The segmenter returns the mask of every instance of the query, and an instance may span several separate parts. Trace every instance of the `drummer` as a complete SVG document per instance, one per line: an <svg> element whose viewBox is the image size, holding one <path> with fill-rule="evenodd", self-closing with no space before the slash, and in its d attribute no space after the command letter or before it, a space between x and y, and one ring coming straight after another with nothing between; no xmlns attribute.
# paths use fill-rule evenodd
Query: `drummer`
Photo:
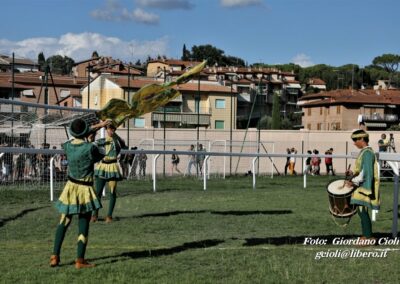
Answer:
<svg viewBox="0 0 400 284"><path fill-rule="evenodd" d="M368 210L379 210L380 206L379 179L377 163L373 149L368 145L369 141L369 136L367 132L363 130L357 130L352 133L351 138L353 140L354 144L360 151L356 161L355 166L353 171L349 170L346 174L352 177L349 181L346 181L347 185L350 186L356 187L356 189L352 194L351 201L350 203L358 206L357 210L361 220L362 234L362 239L367 239L372 238L372 225Z"/></svg>

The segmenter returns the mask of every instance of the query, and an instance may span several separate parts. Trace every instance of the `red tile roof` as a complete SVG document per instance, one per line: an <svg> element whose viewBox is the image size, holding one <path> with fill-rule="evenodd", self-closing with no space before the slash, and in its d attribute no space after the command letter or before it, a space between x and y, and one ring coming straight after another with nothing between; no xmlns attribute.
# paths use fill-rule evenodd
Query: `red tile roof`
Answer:
<svg viewBox="0 0 400 284"><path fill-rule="evenodd" d="M227 93L231 93L231 88L226 86L223 86L215 84L200 84L200 91L203 92L208 92ZM138 89L148 84L157 83L155 84L160 84L164 83L161 81L149 80L144 80L137 79L133 80L129 80L131 81L129 83L131 88L135 88ZM187 84L181 84L176 88L182 91L198 91L198 84L196 83L185 83ZM126 78L107 78L110 80L114 82L123 88L128 88L128 79Z"/></svg>
<svg viewBox="0 0 400 284"><path fill-rule="evenodd" d="M400 105L400 90L382 90L378 91L369 89L367 90L356 90L346 89L344 90L337 90L326 92L322 92L315 94L303 96L298 100L303 102L301 105L305 107L310 106L322 105L353 104L375 104L386 105L384 104Z"/></svg>
<svg viewBox="0 0 400 284"><path fill-rule="evenodd" d="M23 73L18 73L14 74L14 82L23 85L39 85L43 83L41 77L44 76L44 72L25 72ZM71 76L67 76L53 75L53 80L55 85L62 86L73 86L77 88L81 87L88 82L86 78L75 78ZM7 80L11 83L12 75L9 71L5 73L0 73L0 80ZM53 84L50 76L49 75L48 83L49 85Z"/></svg>
<svg viewBox="0 0 400 284"><path fill-rule="evenodd" d="M325 81L321 80L323 79L315 78L311 78L308 80L308 84L313 85L326 85Z"/></svg>

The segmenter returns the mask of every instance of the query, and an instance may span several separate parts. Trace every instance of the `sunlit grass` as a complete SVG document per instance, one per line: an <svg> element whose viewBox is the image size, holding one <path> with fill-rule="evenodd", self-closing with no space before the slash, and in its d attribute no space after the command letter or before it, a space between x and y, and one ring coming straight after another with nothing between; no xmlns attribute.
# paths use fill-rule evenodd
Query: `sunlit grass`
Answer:
<svg viewBox="0 0 400 284"><path fill-rule="evenodd" d="M72 264L76 256L77 221L75 216L64 241L60 268L49 268L48 261L52 250L55 228L59 219L59 215L49 200L49 189L17 190L3 187L0 191L0 258L2 262L0 268L1 282L10 283L78 282L83 283L129 283L133 282L148 283L312 283L337 283L351 280L356 283L398 283L397 264L400 258L399 246L358 248L353 246L317 246L303 245L305 237L329 239L336 237L355 238L361 234L359 217L355 215L346 229L334 224L328 210L328 198L326 193L327 177L308 177L308 188L304 190L302 177L261 177L257 179L257 187L253 191L251 177L241 177L209 180L207 190L203 191L203 182L195 178L165 178L157 180L157 193L152 192L152 180L124 181L118 184L118 198L115 210L116 221L108 225L102 221L108 206L108 198L103 198L104 209L100 211L101 221L90 226L89 244L86 257L97 264L96 268L77 271ZM377 222L373 222L373 230L378 237L390 235L392 220L393 182L384 182L382 186L383 203ZM326 258L315 260L316 252L326 250L360 249L364 251L373 251L385 248L392 249L386 258L354 258L350 259Z"/></svg>

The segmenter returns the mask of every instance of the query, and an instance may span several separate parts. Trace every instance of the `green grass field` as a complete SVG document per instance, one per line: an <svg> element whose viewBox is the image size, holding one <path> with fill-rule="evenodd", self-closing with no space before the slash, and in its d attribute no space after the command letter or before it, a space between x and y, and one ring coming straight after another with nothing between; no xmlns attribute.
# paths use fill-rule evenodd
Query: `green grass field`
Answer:
<svg viewBox="0 0 400 284"><path fill-rule="evenodd" d="M257 188L253 190L250 176L225 179L209 180L207 192L202 190L202 181L192 178L171 178L158 180L158 191L153 194L151 181L125 181L119 184L117 204L114 213L117 220L109 225L102 221L90 225L89 243L86 257L98 266L92 269L76 270L73 265L76 254L77 221L75 216L63 244L60 267L50 268L48 264L53 245L55 229L60 216L49 201L49 190L39 189L26 190L5 188L0 189L0 283L263 283L399 283L398 264L400 260L400 245L365 247L332 244L332 239L336 237L351 239L361 235L359 216L354 216L346 229L335 225L329 213L326 189L329 177L308 177L308 189L302 189L303 181L301 177L262 177L257 180ZM382 182L382 209L373 225L373 230L377 237L391 237L393 182ZM379 253L389 248L386 258L315 258L318 251L343 251L347 249ZM306 237L327 239L329 244L321 246L302 244ZM99 215L103 218L108 205L108 198L103 199L104 208Z"/></svg>

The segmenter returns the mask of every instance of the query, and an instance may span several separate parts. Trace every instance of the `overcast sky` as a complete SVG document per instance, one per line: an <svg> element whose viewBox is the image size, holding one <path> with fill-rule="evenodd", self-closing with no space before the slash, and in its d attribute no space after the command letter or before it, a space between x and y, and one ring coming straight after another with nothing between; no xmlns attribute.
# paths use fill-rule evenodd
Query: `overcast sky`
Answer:
<svg viewBox="0 0 400 284"><path fill-rule="evenodd" d="M224 51L226 55L239 57L251 64L257 62L272 64L297 63L303 67L321 63L336 66L352 63L363 66L371 64L374 57L387 53L400 54L400 0L395 0L1 0L0 54L10 55L13 51L16 57L25 57L37 60L38 53L43 51L46 57L57 54L66 55L77 61L89 58L94 50L103 55L134 62L138 59L144 60L149 56L165 55L169 58L181 58L183 43L190 50L193 45L210 44Z"/></svg>

